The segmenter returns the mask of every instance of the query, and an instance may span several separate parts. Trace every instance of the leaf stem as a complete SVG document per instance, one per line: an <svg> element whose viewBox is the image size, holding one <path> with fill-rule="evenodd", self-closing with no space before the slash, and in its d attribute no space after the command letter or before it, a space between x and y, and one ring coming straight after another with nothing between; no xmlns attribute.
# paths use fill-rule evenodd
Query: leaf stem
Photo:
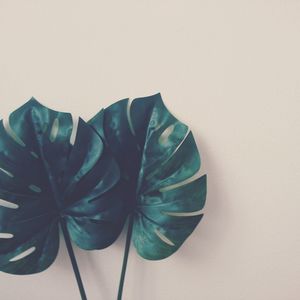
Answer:
<svg viewBox="0 0 300 300"><path fill-rule="evenodd" d="M61 218L60 222L63 234L67 248L68 252L72 265L73 269L77 282L78 287L80 292L81 298L83 300L87 300L86 294L84 288L80 274L76 259L71 242L69 234L64 218Z"/></svg>
<svg viewBox="0 0 300 300"><path fill-rule="evenodd" d="M129 215L129 221L128 225L126 241L122 268L120 280L117 300L121 300L122 298L124 284L126 272L127 265L129 252L130 248L131 239L133 226L133 214Z"/></svg>

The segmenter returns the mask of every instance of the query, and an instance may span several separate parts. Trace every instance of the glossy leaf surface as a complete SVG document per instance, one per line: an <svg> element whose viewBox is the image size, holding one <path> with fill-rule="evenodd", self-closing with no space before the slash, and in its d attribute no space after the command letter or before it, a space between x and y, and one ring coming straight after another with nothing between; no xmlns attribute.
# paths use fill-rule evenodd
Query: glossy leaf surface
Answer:
<svg viewBox="0 0 300 300"><path fill-rule="evenodd" d="M123 215L133 214L134 220L132 238L138 253L144 258L154 260L161 259L169 256L177 250L196 227L202 217L201 210L205 204L206 192L206 175L188 183L181 183L194 175L200 169L200 157L192 134L184 124L179 121L167 110L159 94L148 97L135 99L130 106L128 99L121 100L98 113L89 123L105 141L120 165L123 188L122 196L126 203L128 208Z"/></svg>
<svg viewBox="0 0 300 300"><path fill-rule="evenodd" d="M87 123L79 118L77 130L70 114L51 110L43 106L35 100L33 98L10 115L9 120L0 122L0 200L0 247L0 270L6 272L14 274L28 274L41 272L51 265L57 255L59 244L59 232L58 227L60 220L64 220L71 239L80 247L84 249L100 249L108 246L118 237L123 225L122 203L118 195L118 183L120 175L118 166L103 144L102 140Z"/></svg>

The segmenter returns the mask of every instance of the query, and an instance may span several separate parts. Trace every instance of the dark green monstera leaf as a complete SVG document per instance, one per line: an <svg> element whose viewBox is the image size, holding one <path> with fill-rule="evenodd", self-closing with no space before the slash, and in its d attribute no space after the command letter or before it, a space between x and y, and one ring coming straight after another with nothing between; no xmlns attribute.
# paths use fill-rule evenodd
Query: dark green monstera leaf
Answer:
<svg viewBox="0 0 300 300"><path fill-rule="evenodd" d="M119 192L117 187L120 175L119 169L113 158L104 147L101 137L87 124L79 118L77 130L70 114L51 110L41 105L36 100L32 99L10 115L8 122L0 121L0 200L0 256L0 270L12 274L29 274L41 272L51 265L57 255L59 244L59 232L58 227L60 223L66 239L70 238L82 249L99 249L109 246L118 236L122 228L124 220L122 211L123 205L118 196Z"/></svg>
<svg viewBox="0 0 300 300"><path fill-rule="evenodd" d="M128 209L123 213L132 215L133 219L132 240L139 254L144 258L154 260L166 258L176 251L193 231L203 216L201 211L205 203L206 193L206 175L191 182L184 183L200 169L200 157L192 134L187 126L177 120L167 109L163 103L160 94L148 97L135 99L130 106L128 99L121 100L102 111L89 122L106 142L116 158L121 168L122 179L125 183L122 195L126 202Z"/></svg>

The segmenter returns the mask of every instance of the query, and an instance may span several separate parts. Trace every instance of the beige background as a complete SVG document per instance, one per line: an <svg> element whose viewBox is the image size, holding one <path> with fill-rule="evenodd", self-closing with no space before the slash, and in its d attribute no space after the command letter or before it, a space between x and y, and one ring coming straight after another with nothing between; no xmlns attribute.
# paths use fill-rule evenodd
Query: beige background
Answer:
<svg viewBox="0 0 300 300"><path fill-rule="evenodd" d="M99 109L121 98L144 96L160 91L171 111L182 120L190 125L197 139L204 163L203 173L208 172L209 192L204 220L180 251L170 258L160 262L149 262L138 257L133 247L130 255L124 300L300 300L300 204L299 181L300 145L299 141L300 85L300 0L181 0L78 1L74 0L31 1L0 0L0 116L3 117L33 96L51 108L79 114L88 119ZM42 274L20 277L0 273L1 300L80 299L63 242L56 262ZM76 251L89 300L110 300L116 297L124 240L124 235L107 250L91 252Z"/></svg>

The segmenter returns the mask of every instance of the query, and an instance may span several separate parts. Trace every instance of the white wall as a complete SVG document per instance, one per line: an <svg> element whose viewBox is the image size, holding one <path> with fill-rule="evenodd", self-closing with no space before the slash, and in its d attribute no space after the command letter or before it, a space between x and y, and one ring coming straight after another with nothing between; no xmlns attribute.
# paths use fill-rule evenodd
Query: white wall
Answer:
<svg viewBox="0 0 300 300"><path fill-rule="evenodd" d="M300 0L170 0L84 1L72 0L32 1L0 0L0 116L3 117L33 96L51 108L80 114L87 119L99 109L121 98L143 96L160 91L171 111L182 120L191 126L201 150L204 164L203 172L208 172L208 200L203 221L181 250L170 258L159 262L149 262L139 258L132 247L123 300L298 300L300 296L300 238L299 234L300 216L299 170L300 156L299 130L300 96ZM0 300L80 299L64 244L62 243L57 261L44 273L23 277L0 274ZM115 300L125 237L120 237L116 244L106 250L92 252L76 251L89 300Z"/></svg>

